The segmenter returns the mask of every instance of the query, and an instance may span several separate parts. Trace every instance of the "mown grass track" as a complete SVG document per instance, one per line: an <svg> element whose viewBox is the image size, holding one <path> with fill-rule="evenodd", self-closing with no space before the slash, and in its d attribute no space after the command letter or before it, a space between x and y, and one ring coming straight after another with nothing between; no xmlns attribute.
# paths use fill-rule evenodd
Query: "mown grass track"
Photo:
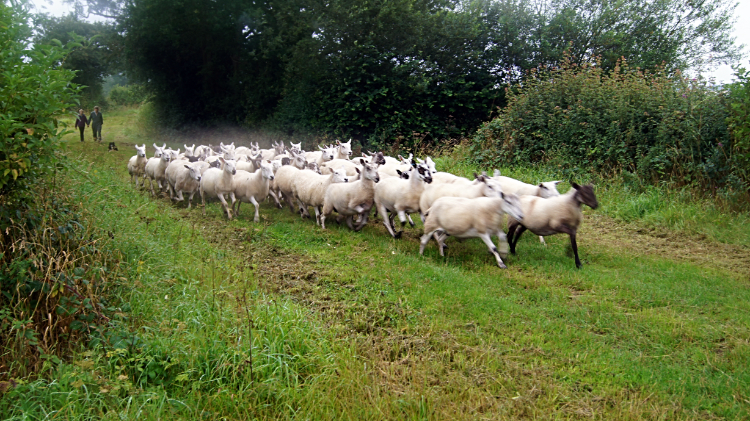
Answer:
<svg viewBox="0 0 750 421"><path fill-rule="evenodd" d="M284 340L273 334L273 320L267 318L265 340L277 339L278 356L298 355L297 381L271 381L284 373L270 371L257 384L240 377L220 387L194 390L166 385L161 395L184 402L191 409L149 413L155 418L170 416L188 419L197 413L209 418L386 419L738 419L750 417L750 300L747 246L719 242L678 231L645 229L613 220L602 211L588 211L578 242L585 268L576 271L564 236L550 237L546 248L528 233L519 244L519 255L507 258L508 270L498 270L481 241L451 242L446 258L441 258L432 242L422 258L418 254L419 227L407 230L402 241L391 240L378 218L357 234L334 224L325 231L289 212L263 203L260 224L252 224L250 207L244 207L237 221L226 222L217 203L208 204L208 216L170 204L168 199L151 199L147 192L132 192L125 166L134 142L152 144L127 125L128 110L110 116L108 129L121 150L109 154L105 146L69 142L65 154L84 163L92 195L110 194L110 201L97 201L100 223L111 227L117 239L127 238L127 247L140 250L141 278L134 284L132 326L166 351L191 350L183 359L229 349L211 345L211 329L229 333L235 341L247 324L242 302L246 296L267 297L253 301L251 317L280 305L301 316L292 325L298 331ZM192 336L175 335L164 323L186 324ZM178 291L193 291L190 300ZM211 326L232 320L233 326ZM600 199L606 208L607 188Z"/></svg>

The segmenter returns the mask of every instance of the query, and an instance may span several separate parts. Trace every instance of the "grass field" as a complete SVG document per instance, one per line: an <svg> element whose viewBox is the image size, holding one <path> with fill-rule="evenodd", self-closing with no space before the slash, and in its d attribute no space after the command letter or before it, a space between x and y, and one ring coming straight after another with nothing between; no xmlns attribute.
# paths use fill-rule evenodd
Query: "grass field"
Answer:
<svg viewBox="0 0 750 421"><path fill-rule="evenodd" d="M103 144L82 143L69 134L63 147L72 167L63 178L93 223L113 234L106 247L118 249L129 271L122 298L122 318L112 322L110 343L101 348L85 349L70 361L52 367L38 380L23 382L3 396L0 406L2 419L502 419L750 419L750 239L747 214L726 214L708 201L692 201L687 193L658 190L632 191L617 179L597 186L601 209L589 210L578 238L584 269L576 270L566 236L548 237L546 247L528 233L500 271L480 240L451 241L444 259L431 242L422 257L418 254L420 227L408 228L401 240L392 240L378 217L357 234L333 223L327 230L264 202L259 224L252 223L252 206L244 204L238 219L227 222L218 203L208 203L207 215L133 189L125 168L134 143L151 143L169 139L146 137L138 109L122 109L107 113ZM557 177L543 170L501 169L503 173L533 182ZM437 159L438 167L464 174L477 170L454 155ZM116 140L120 152L106 152L108 140Z"/></svg>

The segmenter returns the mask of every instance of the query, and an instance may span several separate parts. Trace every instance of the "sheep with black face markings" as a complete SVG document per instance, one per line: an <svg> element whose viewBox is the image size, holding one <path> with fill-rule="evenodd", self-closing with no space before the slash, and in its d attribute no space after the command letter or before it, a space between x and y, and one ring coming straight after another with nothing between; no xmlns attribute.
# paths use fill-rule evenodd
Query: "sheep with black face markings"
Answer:
<svg viewBox="0 0 750 421"><path fill-rule="evenodd" d="M581 269L582 264L579 258L576 238L577 230L583 219L582 204L586 204L594 210L599 206L592 185L581 186L575 183L571 183L572 187L568 192L563 195L547 198L543 198L536 196L521 196L521 204L523 215L523 220L510 218L508 224L508 235L511 253L515 254L517 242L523 232L527 229L533 233L540 236L553 235L559 233L564 233L569 235L572 249L574 253L576 266Z"/></svg>
<svg viewBox="0 0 750 421"><path fill-rule="evenodd" d="M374 198L376 209L388 231L395 238L400 238L407 220L407 213L420 212L420 197L425 188L425 184L430 184L432 181L432 177L428 167L424 164L417 164L412 169L407 179L399 178L386 178L382 180L376 185ZM390 218L388 216L388 211L398 215L401 222L402 229L396 234ZM409 219L410 224L414 227L414 223ZM399 170L399 175L403 174Z"/></svg>
<svg viewBox="0 0 750 421"><path fill-rule="evenodd" d="M444 197L437 199L427 213L424 225L424 234L420 240L420 256L432 236L435 236L441 256L444 256L445 238L450 235L461 239L478 237L483 241L496 259L497 265L501 268L507 268L501 258L502 249L507 246L506 237L500 227L503 221L503 215L507 214L516 220L524 220L524 215L517 195L500 193L498 197L481 197L473 198L451 197ZM492 243L492 236L497 236L500 241L501 251Z"/></svg>

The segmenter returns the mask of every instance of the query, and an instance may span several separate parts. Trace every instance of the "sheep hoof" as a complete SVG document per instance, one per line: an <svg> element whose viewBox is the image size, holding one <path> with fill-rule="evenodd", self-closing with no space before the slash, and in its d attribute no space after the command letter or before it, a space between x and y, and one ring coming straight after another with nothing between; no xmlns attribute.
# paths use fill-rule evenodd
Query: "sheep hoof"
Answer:
<svg viewBox="0 0 750 421"><path fill-rule="evenodd" d="M401 239L403 231L400 231L396 233L395 232L394 239Z"/></svg>
<svg viewBox="0 0 750 421"><path fill-rule="evenodd" d="M501 263L497 265L500 267L498 268L503 269L507 269L506 265Z"/></svg>

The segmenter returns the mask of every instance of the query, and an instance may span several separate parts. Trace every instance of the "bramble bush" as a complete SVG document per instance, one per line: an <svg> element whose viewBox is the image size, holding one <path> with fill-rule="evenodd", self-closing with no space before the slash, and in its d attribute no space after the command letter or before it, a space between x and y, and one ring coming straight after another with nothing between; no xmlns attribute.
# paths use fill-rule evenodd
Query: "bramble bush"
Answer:
<svg viewBox="0 0 750 421"><path fill-rule="evenodd" d="M737 138L730 135L727 125L729 110L727 93L701 80L685 78L679 72L671 76L661 69L651 72L640 69L630 69L623 58L611 72L604 72L597 62L577 65L566 58L560 67L547 71L531 71L521 86L507 89L508 105L500 111L499 116L479 129L473 140L472 151L474 159L486 165L541 165L556 168L563 177L593 172L603 175L622 173L628 178L647 183L667 181L681 185L695 185L707 192L722 192L735 203L741 203L738 196L747 195L749 178L738 157Z"/></svg>

